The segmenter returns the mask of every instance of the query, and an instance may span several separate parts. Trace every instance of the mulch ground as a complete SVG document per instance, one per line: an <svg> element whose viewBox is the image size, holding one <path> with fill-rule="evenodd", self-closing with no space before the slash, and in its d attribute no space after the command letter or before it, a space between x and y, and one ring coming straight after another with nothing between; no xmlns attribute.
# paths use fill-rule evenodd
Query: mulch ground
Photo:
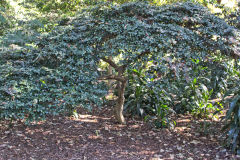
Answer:
<svg viewBox="0 0 240 160"><path fill-rule="evenodd" d="M156 129L149 124L142 121L128 118L127 125L120 125L116 123L112 115L110 108L102 110L96 110L91 114L82 111L78 118L68 117L55 117L49 118L45 121L27 126L21 123L14 124L12 128L6 127L7 125L2 121L0 125L0 160L22 160L26 159L33 160L103 160L129 160L148 159L152 160L163 159L182 159L195 160L202 159L206 160L223 159L239 159L219 144L220 130L221 125L218 121L214 122L204 130L203 123L199 120L194 120L187 116L180 117L177 121L177 125L174 130L162 129Z"/></svg>

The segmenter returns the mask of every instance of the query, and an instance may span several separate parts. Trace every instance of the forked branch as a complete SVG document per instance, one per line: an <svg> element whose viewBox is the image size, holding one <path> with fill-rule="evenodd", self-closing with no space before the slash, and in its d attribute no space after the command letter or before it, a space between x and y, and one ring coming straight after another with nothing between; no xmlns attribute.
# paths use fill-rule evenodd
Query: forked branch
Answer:
<svg viewBox="0 0 240 160"><path fill-rule="evenodd" d="M105 57L101 58L102 60L106 62L110 65L116 70L120 67L110 59L108 58L103 58Z"/></svg>

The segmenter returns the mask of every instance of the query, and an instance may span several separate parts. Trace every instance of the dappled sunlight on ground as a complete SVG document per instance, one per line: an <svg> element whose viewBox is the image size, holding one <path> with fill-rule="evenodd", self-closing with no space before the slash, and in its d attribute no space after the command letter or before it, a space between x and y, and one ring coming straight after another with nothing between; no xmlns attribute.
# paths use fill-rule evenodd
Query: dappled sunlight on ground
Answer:
<svg viewBox="0 0 240 160"><path fill-rule="evenodd" d="M203 158L208 159L216 159L216 157L222 157L228 159L235 157L229 152L222 147L221 147L217 141L216 136L204 135L200 127L200 122L194 121L187 116L183 116L178 119L176 128L172 130L152 128L148 123L131 119L127 119L128 124L124 125L117 124L113 118L111 108L97 111L92 115L88 113L81 112L78 117L78 119L73 117L52 117L36 125L36 124L28 126L21 124L14 124L14 128L7 128L1 123L0 142L0 159L45 159L91 159L112 159L117 160L136 159L184 159L191 158L195 160Z"/></svg>

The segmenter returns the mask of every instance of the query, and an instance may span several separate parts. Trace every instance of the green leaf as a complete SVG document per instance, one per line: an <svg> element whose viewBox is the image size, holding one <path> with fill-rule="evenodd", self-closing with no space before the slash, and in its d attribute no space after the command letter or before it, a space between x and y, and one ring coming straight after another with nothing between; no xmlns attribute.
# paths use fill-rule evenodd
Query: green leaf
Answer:
<svg viewBox="0 0 240 160"><path fill-rule="evenodd" d="M195 78L194 77L193 84L196 84L197 83L197 79Z"/></svg>

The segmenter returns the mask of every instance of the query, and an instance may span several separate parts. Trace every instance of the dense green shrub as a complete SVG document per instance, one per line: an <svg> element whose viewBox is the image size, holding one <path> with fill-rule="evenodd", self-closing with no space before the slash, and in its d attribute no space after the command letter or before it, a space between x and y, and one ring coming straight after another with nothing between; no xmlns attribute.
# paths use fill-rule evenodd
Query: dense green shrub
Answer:
<svg viewBox="0 0 240 160"><path fill-rule="evenodd" d="M118 4L120 4L132 2L137 2L142 1L149 2L156 5L163 5L170 4L178 2L188 2L199 3L203 5L207 6L207 4L218 4L217 0L212 0L208 1L204 0L28 0L24 2L35 4L34 5L41 11L44 12L66 12L64 13L70 12L74 12L81 8L83 6L90 6L95 5L102 2L110 2Z"/></svg>
<svg viewBox="0 0 240 160"><path fill-rule="evenodd" d="M230 83L232 86L231 90L229 90L226 94L226 96L230 96L231 98L228 100L227 100L229 103L229 108L224 119L226 123L223 129L225 131L225 135L227 135L227 139L226 137L227 142L227 146L231 148L234 152L237 152L237 154L240 154L240 139L239 135L240 127L240 88L239 84L235 84L234 82L239 82L240 80L240 64L239 62L235 63L231 62L233 63L229 66L229 70L228 71L232 81L230 81Z"/></svg>
<svg viewBox="0 0 240 160"><path fill-rule="evenodd" d="M9 15L8 15L10 11L9 12L10 7L8 3L6 3L8 2L4 0L0 2L0 36L4 34L3 33L12 25L12 22L10 20Z"/></svg>
<svg viewBox="0 0 240 160"><path fill-rule="evenodd" d="M239 4L239 8L236 9L236 11L229 14L225 16L225 18L228 23L229 24L236 27L236 28L240 30L240 1Z"/></svg>
<svg viewBox="0 0 240 160"><path fill-rule="evenodd" d="M146 77L148 82L152 81L152 85L160 83L162 86L157 89L153 87L147 88L147 91L154 92L152 95L153 100L157 101L157 95L160 95L159 105L160 109L149 108L154 111L159 115L168 115L160 113L161 109L166 110L166 106L169 101L164 101L165 93L172 93L173 101L170 103L177 103L180 101L176 95L183 95L184 89L177 92L179 88L184 87L196 78L199 83L201 79L195 76L199 74L203 76L210 75L208 71L198 70L191 72L189 71L197 65L193 60L198 60L202 63L200 67L206 67L207 64L216 68L221 65L211 55L217 55L222 54L230 56L237 55L237 43L229 43L229 36L237 42L235 29L227 24L224 20L212 15L205 7L191 3L179 3L162 7L158 7L147 3L128 3L121 5L113 5L110 3L105 3L90 7L82 11L79 15L72 19L67 20L62 26L57 27L50 33L46 35L40 35L37 39L22 46L22 49L18 49L1 52L1 73L0 81L3 86L1 86L0 108L1 118L26 118L33 120L43 117L47 114L52 113L60 112L67 109L72 110L77 105L81 104L87 106L95 104L100 104L100 97L103 96L104 91L99 83L98 78L104 80L113 79L117 80L120 87L118 103L118 111L121 112L124 101L124 92L128 78L132 73L128 73L127 70L137 70L146 69L148 73ZM114 75L110 75L99 77L98 66L101 59L111 65L115 70ZM14 48L13 44L18 45L22 44L12 42L10 46ZM203 84L211 90L203 80ZM202 93L205 93L206 89L202 88ZM113 61L108 58L113 56ZM205 97L205 101L209 99ZM208 102L204 102L207 106ZM121 122L125 122L123 118Z"/></svg>
<svg viewBox="0 0 240 160"><path fill-rule="evenodd" d="M129 114L133 115L137 115L142 117L146 120L150 120L154 122L154 123L157 128L168 127L170 123L174 123L169 119L169 115L174 112L173 111L172 109L174 105L172 98L172 97L169 93L165 91L166 86L162 84L159 80L155 81L154 79L148 80L146 72L144 69L137 71L135 68L134 70L128 71L129 76L128 87L126 88L125 99L126 97L125 112L131 113Z"/></svg>
<svg viewBox="0 0 240 160"><path fill-rule="evenodd" d="M28 121L39 120L50 114L54 115L65 111L72 112L74 108L80 105L89 109L94 105L100 105L101 102L99 98L104 95L105 91L104 88L99 90L100 83L96 82L96 78L99 73L93 60L92 54L85 54L86 47L74 45L79 41L73 37L78 35L73 35L72 28L73 27L59 27L50 34L41 36L35 40L35 46L25 46L15 42L16 44L11 44L8 49L12 46L12 50L2 50L0 56L1 56L0 61L0 83L3 84L0 88L0 119L27 119ZM67 34L71 34L72 36L68 37Z"/></svg>
<svg viewBox="0 0 240 160"><path fill-rule="evenodd" d="M101 31L100 34L105 33L108 38L99 39L99 43L104 43L101 52L109 56L116 56L121 55L120 64L124 65L130 69L136 69L137 71L150 66L156 70L148 78L157 79L160 73L162 79L167 81L165 90L176 95L183 95L184 90L179 91L175 88L184 87L198 76L204 78L199 78L198 82L203 81L201 87L202 96L197 96L199 104L195 108L200 106L204 112L206 107L212 108L208 101L210 92L214 88L209 88L210 85L204 77L210 77L214 74L213 70L218 70L222 67L221 62L217 62L212 58L211 54L228 54L230 55L235 53L233 47L237 48L236 44L228 45L227 37L234 36L234 29L230 26L222 19L218 18L210 13L206 8L191 3L177 4L169 6L159 7L159 8L148 5L148 8L142 6L144 3L132 4L123 4L120 8L102 9L96 11L95 15L102 23L93 25L92 30ZM138 86L135 91L136 95L144 104L144 96L146 92L144 87ZM200 69L191 71L195 66L200 68L209 67L208 69ZM223 77L221 72L220 77L212 80L212 83ZM201 64L195 64L194 59L201 61ZM176 97L176 102L183 99L180 97ZM191 103L196 101L196 99L192 99ZM139 105L135 105L137 110ZM191 110L195 109L191 105ZM171 84L175 83L175 87ZM142 92L142 96L138 94ZM109 52L109 47L112 50ZM128 61L132 62L129 65ZM184 107L185 105L178 105ZM202 86L206 86L210 89L207 88Z"/></svg>
<svg viewBox="0 0 240 160"><path fill-rule="evenodd" d="M162 104L168 106L168 108L174 109L178 113L184 113L189 112L199 117L207 117L215 111L222 109L222 105L213 105L211 99L222 98L224 94L228 90L237 86L238 84L233 80L231 75L228 70L233 66L226 65L225 61L229 58L224 56L224 61L217 60L217 58L213 58L213 60L206 62L202 62L198 60L190 60L192 67L186 72L181 72L177 73L173 72L167 67L163 65L149 67L148 69L143 69L139 72L129 75L129 82L128 86L126 90L126 106L125 110L133 114L144 116L150 113L148 112L156 107L153 106ZM158 99L154 99L157 95Z"/></svg>
<svg viewBox="0 0 240 160"><path fill-rule="evenodd" d="M229 110L228 110L225 118L226 118L227 125L225 125L223 129L228 131L226 133L227 137L227 146L231 147L231 149L235 152L237 151L238 154L240 154L240 147L239 149L240 143L240 135L239 137L240 129L240 95L239 91L235 93L237 94L231 99L230 106ZM237 89L239 90L239 88Z"/></svg>

